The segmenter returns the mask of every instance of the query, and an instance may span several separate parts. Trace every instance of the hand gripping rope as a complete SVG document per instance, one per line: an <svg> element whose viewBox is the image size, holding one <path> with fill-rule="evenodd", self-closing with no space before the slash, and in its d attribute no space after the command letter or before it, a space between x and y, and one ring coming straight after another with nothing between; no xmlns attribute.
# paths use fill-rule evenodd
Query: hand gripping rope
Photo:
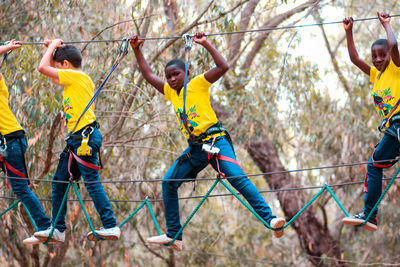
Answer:
<svg viewBox="0 0 400 267"><path fill-rule="evenodd" d="M185 46L185 76L184 80L183 97L183 109L181 115L181 119L183 124L185 128L188 133L189 137L190 138L194 137L190 129L188 119L186 112L186 105L187 87L188 79L189 59L189 53L193 43L192 37L188 34L183 34L182 38L185 43L184 48Z"/></svg>
<svg viewBox="0 0 400 267"><path fill-rule="evenodd" d="M73 128L68 134L69 137L75 130L80 120L93 103L97 97L104 86L108 79L116 68L120 63L124 57L128 54L128 45L129 43L128 38L124 38L121 43L119 49L119 53L110 71L104 80L98 88L80 116L79 117L76 123Z"/></svg>
<svg viewBox="0 0 400 267"><path fill-rule="evenodd" d="M8 56L12 51L13 50L9 50L9 51L3 54L3 57L0 63L0 68L1 68L3 64L6 60ZM10 43L12 41L7 41L3 43L5 44L3 45L6 45Z"/></svg>

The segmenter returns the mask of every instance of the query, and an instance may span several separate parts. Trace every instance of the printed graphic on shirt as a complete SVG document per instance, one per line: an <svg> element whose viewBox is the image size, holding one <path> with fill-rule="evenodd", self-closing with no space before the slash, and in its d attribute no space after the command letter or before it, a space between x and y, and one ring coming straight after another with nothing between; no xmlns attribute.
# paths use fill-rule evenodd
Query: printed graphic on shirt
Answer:
<svg viewBox="0 0 400 267"><path fill-rule="evenodd" d="M196 112L196 105L193 105L186 110L186 114L188 122L188 127L192 133L194 130L194 128L198 126L198 123L195 122L195 118L196 119L200 117ZM180 118L180 127L181 131L185 132L185 134L189 134L186 129L184 124L183 115L183 108L178 108L178 109L176 112L176 116Z"/></svg>
<svg viewBox="0 0 400 267"><path fill-rule="evenodd" d="M395 103L393 102L396 102L395 99L392 95L391 88L386 88L388 89L378 90L374 91L372 96L374 101L375 107L378 113L381 117L385 117L390 111L393 107Z"/></svg>
<svg viewBox="0 0 400 267"><path fill-rule="evenodd" d="M72 109L71 105L70 107L70 98L67 98L63 100L64 112L66 114L66 118L67 120L71 118L72 117L68 112L68 110Z"/></svg>

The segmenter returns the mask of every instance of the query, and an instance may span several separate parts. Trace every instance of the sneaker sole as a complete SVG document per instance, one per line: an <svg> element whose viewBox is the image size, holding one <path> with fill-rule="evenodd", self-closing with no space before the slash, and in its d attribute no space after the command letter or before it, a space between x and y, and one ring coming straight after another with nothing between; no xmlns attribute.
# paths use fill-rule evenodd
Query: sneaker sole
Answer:
<svg viewBox="0 0 400 267"><path fill-rule="evenodd" d="M119 239L119 237L117 236L109 236L101 235L97 234L99 237L105 240L112 240L114 241ZM90 233L87 237L88 240L91 241L101 241L92 233Z"/></svg>
<svg viewBox="0 0 400 267"><path fill-rule="evenodd" d="M170 243L170 241L166 242L160 242L147 240L147 243L151 244L162 245L166 245ZM175 244L175 242L170 246L168 247L174 250L179 252L182 251L182 248L179 246Z"/></svg>
<svg viewBox="0 0 400 267"><path fill-rule="evenodd" d="M277 229L283 227L286 223L286 221L284 220L279 221L277 224L274 225L273 229ZM273 231L274 236L277 238L279 238L283 236L284 232L284 230L280 230L282 231Z"/></svg>
<svg viewBox="0 0 400 267"><path fill-rule="evenodd" d="M362 225L360 224L364 223L364 220L348 218L343 218L342 221L342 223L346 225L353 226ZM377 230L377 226L369 222L367 222L362 228L369 231L374 232Z"/></svg>
<svg viewBox="0 0 400 267"><path fill-rule="evenodd" d="M61 241L51 238L48 244L53 244L64 243L64 241ZM42 242L40 243L45 243L48 239L48 237L34 236L37 238Z"/></svg>

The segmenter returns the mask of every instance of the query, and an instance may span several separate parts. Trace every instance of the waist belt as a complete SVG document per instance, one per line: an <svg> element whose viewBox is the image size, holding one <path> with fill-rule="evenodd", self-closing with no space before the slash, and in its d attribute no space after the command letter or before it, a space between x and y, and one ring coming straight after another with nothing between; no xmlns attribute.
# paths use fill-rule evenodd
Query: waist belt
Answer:
<svg viewBox="0 0 400 267"><path fill-rule="evenodd" d="M400 113L398 113L394 115L390 118L389 122L389 126L394 125L392 124L396 121L400 122Z"/></svg>
<svg viewBox="0 0 400 267"><path fill-rule="evenodd" d="M192 143L200 143L205 142L215 137L218 137L226 135L227 131L224 127L223 129L221 122L217 122L217 123L213 125L200 135L193 138L189 138L189 142Z"/></svg>
<svg viewBox="0 0 400 267"><path fill-rule="evenodd" d="M25 133L24 130L20 130L4 135L4 137L7 141L11 141L11 140L25 137Z"/></svg>
<svg viewBox="0 0 400 267"><path fill-rule="evenodd" d="M93 122L83 127L79 131L75 132L69 136L68 136L66 140L69 138L71 138L75 141L81 140L82 138L82 133L85 131L89 131L88 133L90 133L90 129L91 127L99 129L100 128L100 124L96 121Z"/></svg>

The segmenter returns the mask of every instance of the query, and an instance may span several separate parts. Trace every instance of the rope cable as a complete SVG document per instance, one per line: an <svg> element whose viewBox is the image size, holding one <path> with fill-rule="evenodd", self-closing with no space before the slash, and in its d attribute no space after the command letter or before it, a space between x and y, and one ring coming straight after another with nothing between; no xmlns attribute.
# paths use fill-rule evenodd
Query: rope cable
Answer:
<svg viewBox="0 0 400 267"><path fill-rule="evenodd" d="M304 168L288 170L273 171L269 172L253 174L242 175L236 176L226 177L226 179L232 179L246 177L253 177L269 175L282 174L310 171L328 169L357 166L370 164L372 162L366 161L362 161L360 162L346 163L333 165ZM98 183L110 184L117 183L153 183L162 182L163 179L151 179L145 180L136 179L128 180L121 180L115 181L115 179L119 179L122 177L116 177L112 178L108 178L111 180L94 181L90 181L84 182L85 181L76 182L81 184ZM168 179L168 181L196 182L201 181L213 181L218 178L205 177L207 178L189 178L177 179ZM50 179L43 179L39 177L34 178L29 178L30 181L52 182L57 183L70 183L67 181L54 181ZM373 162L377 163L381 163L393 161L396 161L400 158L396 157L397 158L375 161ZM27 178L13 177L11 179L25 179ZM0 179L4 179L7 177L0 175Z"/></svg>
<svg viewBox="0 0 400 267"><path fill-rule="evenodd" d="M267 31L282 30L300 28L311 27L325 25L329 25L340 24L344 21L333 21L331 22L313 23L309 24L297 25L292 25L275 27L271 27L255 29L243 30L224 32L206 34L207 37L227 35L248 33L261 32ZM106 39L104 40L84 40L64 41L63 44L80 44L97 43L120 42L125 39ZM173 36L151 37L139 38L139 40L164 40L179 39L183 36L178 36ZM354 22L360 22L373 20L377 20L379 17L368 17L366 18L353 19ZM45 42L23 42L22 45L43 45ZM400 16L400 14L396 14L394 15L390 15L391 18ZM189 35L192 37L195 35Z"/></svg>

